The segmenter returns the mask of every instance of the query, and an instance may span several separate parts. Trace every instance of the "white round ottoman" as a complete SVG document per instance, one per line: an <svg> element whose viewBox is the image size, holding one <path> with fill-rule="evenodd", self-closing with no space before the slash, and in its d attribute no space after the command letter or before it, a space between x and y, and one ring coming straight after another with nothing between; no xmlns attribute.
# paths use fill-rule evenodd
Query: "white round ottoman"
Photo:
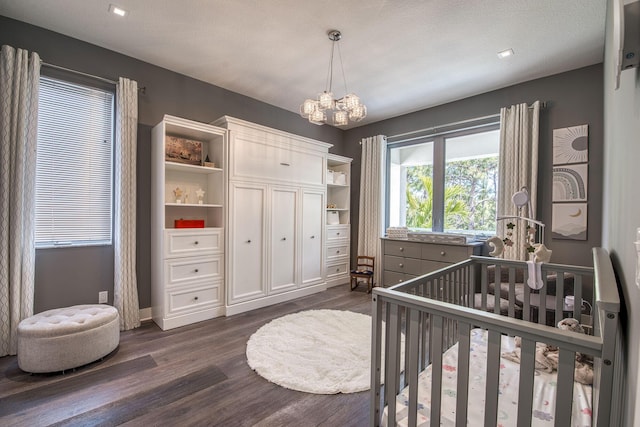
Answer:
<svg viewBox="0 0 640 427"><path fill-rule="evenodd" d="M34 373L57 372L81 366L102 358L114 350L118 346L120 337L118 312L113 306L98 304L100 305L80 305L44 311L21 321L18 326L18 365L23 371Z"/></svg>

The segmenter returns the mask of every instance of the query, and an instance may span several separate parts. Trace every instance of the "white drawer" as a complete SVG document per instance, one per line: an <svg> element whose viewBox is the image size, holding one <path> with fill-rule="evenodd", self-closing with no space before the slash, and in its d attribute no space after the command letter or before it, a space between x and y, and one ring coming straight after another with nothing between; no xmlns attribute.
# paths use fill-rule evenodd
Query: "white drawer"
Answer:
<svg viewBox="0 0 640 427"><path fill-rule="evenodd" d="M299 151L292 147L282 147L270 144L260 140L237 133L231 146L231 179L241 179L245 178L264 179L291 182L302 184L323 185L325 176L324 157L321 153Z"/></svg>
<svg viewBox="0 0 640 427"><path fill-rule="evenodd" d="M218 255L209 257L193 257L172 259L165 261L165 278L167 286L175 286L192 283L198 281L209 280L220 280L223 276L223 255Z"/></svg>
<svg viewBox="0 0 640 427"><path fill-rule="evenodd" d="M206 229L173 229L165 230L165 257L168 258L180 256L201 255L219 253L223 251L224 238L222 228Z"/></svg>
<svg viewBox="0 0 640 427"><path fill-rule="evenodd" d="M326 227L326 238L327 242L339 240L349 239L350 235L349 234L350 227L347 223L347 225L335 225Z"/></svg>
<svg viewBox="0 0 640 427"><path fill-rule="evenodd" d="M349 266L349 261L344 262L327 264L326 269L327 281L337 276L349 275L350 271Z"/></svg>
<svg viewBox="0 0 640 427"><path fill-rule="evenodd" d="M177 314L181 314L185 312L200 310L208 307L217 306L222 304L222 282L219 281L214 284L205 284L184 289L181 288L168 291L166 300L167 302L167 311L168 315Z"/></svg>
<svg viewBox="0 0 640 427"><path fill-rule="evenodd" d="M347 242L346 244L327 246L326 249L326 256L327 262L343 258L349 256L349 245Z"/></svg>

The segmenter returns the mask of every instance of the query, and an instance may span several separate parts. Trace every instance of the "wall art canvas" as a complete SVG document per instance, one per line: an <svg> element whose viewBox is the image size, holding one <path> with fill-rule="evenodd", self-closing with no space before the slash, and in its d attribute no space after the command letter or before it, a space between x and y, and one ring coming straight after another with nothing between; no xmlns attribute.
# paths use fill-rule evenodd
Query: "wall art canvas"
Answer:
<svg viewBox="0 0 640 427"><path fill-rule="evenodd" d="M167 136L165 140L165 161L181 163L193 165L202 165L202 142L190 140L182 138L170 136Z"/></svg>
<svg viewBox="0 0 640 427"><path fill-rule="evenodd" d="M552 237L556 239L583 240L587 240L587 203L553 203L552 208Z"/></svg>
<svg viewBox="0 0 640 427"><path fill-rule="evenodd" d="M588 125L583 125L553 130L553 165L579 163L584 163L588 162Z"/></svg>
<svg viewBox="0 0 640 427"><path fill-rule="evenodd" d="M580 164L576 165L553 166L553 177L552 200L554 202L587 201L587 192L588 164Z"/></svg>

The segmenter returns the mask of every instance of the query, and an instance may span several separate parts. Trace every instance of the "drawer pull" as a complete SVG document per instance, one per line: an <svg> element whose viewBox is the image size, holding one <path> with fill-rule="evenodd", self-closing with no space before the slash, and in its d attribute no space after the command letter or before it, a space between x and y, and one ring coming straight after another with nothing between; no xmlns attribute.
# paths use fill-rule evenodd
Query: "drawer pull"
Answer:
<svg viewBox="0 0 640 427"><path fill-rule="evenodd" d="M399 267L402 268L404 267L403 263L399 263Z"/></svg>
<svg viewBox="0 0 640 427"><path fill-rule="evenodd" d="M200 243L197 241L195 241L194 244L197 245Z"/></svg>
<svg viewBox="0 0 640 427"><path fill-rule="evenodd" d="M290 164L285 162L280 162L280 165L285 166L290 166Z"/></svg>
<svg viewBox="0 0 640 427"><path fill-rule="evenodd" d="M284 237L280 240L285 241L286 241L286 237Z"/></svg>
<svg viewBox="0 0 640 427"><path fill-rule="evenodd" d="M194 299L196 302L198 300L198 296L195 296Z"/></svg>
<svg viewBox="0 0 640 427"><path fill-rule="evenodd" d="M336 272L340 272L340 268L338 268L340 267L336 268Z"/></svg>
<svg viewBox="0 0 640 427"><path fill-rule="evenodd" d="M340 232L338 232L335 234L339 236L340 234Z"/></svg>
<svg viewBox="0 0 640 427"><path fill-rule="evenodd" d="M401 246L399 249L400 252L403 252L404 250L403 246L402 248Z"/></svg>
<svg viewBox="0 0 640 427"><path fill-rule="evenodd" d="M194 272L197 273L199 272L199 269L195 269Z"/></svg>
<svg viewBox="0 0 640 427"><path fill-rule="evenodd" d="M313 235L309 237L312 239L315 239L315 236Z"/></svg>
<svg viewBox="0 0 640 427"><path fill-rule="evenodd" d="M446 254L446 252L445 251L441 251L440 254L441 256L445 256Z"/></svg>
<svg viewBox="0 0 640 427"><path fill-rule="evenodd" d="M337 250L336 253L339 254L340 252L340 250Z"/></svg>
<svg viewBox="0 0 640 427"><path fill-rule="evenodd" d="M251 242L251 240L247 240L246 243L250 244Z"/></svg>

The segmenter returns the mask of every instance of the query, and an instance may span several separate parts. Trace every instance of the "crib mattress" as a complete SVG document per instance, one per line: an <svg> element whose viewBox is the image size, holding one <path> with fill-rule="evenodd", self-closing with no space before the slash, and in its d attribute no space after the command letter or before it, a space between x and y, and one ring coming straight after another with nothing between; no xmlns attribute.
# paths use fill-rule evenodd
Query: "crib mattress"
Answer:
<svg viewBox="0 0 640 427"><path fill-rule="evenodd" d="M484 420L484 412L487 347L487 332L481 329L472 329L470 339L469 386L468 399L468 421L468 425L478 425L478 420ZM519 364L501 358L499 389L498 418L498 427L516 426L518 405L517 400L519 385ZM532 426L554 426L554 420L557 385L557 372L550 373L535 371L534 384L534 393L532 409ZM457 376L458 345L456 344L443 354L441 419L441 426L455 426L455 416ZM590 426L592 410L592 387L574 382L572 416L573 426ZM430 405L431 365L419 374L418 397L418 426L429 426ZM396 419L398 426L406 426L408 422L408 387L397 396L396 403L397 414ZM514 350L513 338L502 336L501 352ZM383 426L387 425L387 407L383 414Z"/></svg>

